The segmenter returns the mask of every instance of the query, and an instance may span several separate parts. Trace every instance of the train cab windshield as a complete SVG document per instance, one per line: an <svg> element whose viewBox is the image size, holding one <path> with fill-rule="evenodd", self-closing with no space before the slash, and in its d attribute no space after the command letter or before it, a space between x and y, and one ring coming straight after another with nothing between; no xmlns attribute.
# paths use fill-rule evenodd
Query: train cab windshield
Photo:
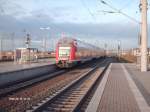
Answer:
<svg viewBox="0 0 150 112"><path fill-rule="evenodd" d="M59 57L66 57L70 56L70 47L59 47Z"/></svg>

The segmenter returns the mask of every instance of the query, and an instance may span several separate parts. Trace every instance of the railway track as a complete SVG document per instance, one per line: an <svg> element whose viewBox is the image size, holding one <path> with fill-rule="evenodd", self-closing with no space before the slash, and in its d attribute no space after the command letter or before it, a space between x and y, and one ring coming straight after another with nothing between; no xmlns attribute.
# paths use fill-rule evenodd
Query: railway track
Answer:
<svg viewBox="0 0 150 112"><path fill-rule="evenodd" d="M0 87L0 98L1 98L13 93L14 92L18 91L25 88L26 87L33 86L31 85L36 84L38 83L49 79L59 75L68 72L66 71L71 71L69 70L62 69L56 68L54 69L56 70L52 70L52 72L48 74L43 74L36 76L28 78L23 80L23 79L15 81L16 82L12 82L9 84L5 85L2 87Z"/></svg>
<svg viewBox="0 0 150 112"><path fill-rule="evenodd" d="M97 65L92 69L82 75L68 85L63 88L56 93L55 95L48 97L36 106L32 107L33 108L27 111L32 112L30 111L38 112L64 112L79 111L80 106L84 101L86 98L88 94L96 83L99 78L101 77L103 72L104 72L108 65L109 64L104 61L103 64L106 66L102 67L98 67L101 65L99 64ZM102 63L101 64L102 66Z"/></svg>
<svg viewBox="0 0 150 112"><path fill-rule="evenodd" d="M7 87L7 85L5 88L1 88L0 91L0 98L4 97L10 94L11 93L12 95L12 93L17 91L21 89L25 89L24 88L40 82L46 80L50 79L51 78L64 73L68 71L65 70L62 70L58 69L58 72L56 69L55 72L53 70L52 73L46 74L45 75L43 74L39 76L32 78L30 78L26 80L22 81L18 81L12 85Z"/></svg>
<svg viewBox="0 0 150 112"><path fill-rule="evenodd" d="M89 62L78 67L70 70L68 72L62 73L61 74L61 75L54 76L53 78L49 78L44 81L39 82L36 79L37 83L31 85L24 88L24 87L20 89L15 92L10 92L10 94L5 97L1 98L0 103L0 110L2 109L5 111L13 111L17 112L29 110L31 111L31 109L36 108L40 106L40 104L44 103L44 102L50 98L47 97L51 97L51 98L58 94L62 89L67 88L67 87L75 82L75 80L80 79L78 78L86 74L96 66L97 64L102 63L102 60L96 60L89 63ZM21 100L24 98L31 98L28 100ZM9 100L11 99L16 99L14 100Z"/></svg>

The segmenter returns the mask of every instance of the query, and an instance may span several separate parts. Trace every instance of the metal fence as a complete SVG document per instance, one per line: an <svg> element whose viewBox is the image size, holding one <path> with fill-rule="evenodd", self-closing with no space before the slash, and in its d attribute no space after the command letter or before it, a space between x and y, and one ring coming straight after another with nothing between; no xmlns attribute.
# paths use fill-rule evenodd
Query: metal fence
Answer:
<svg viewBox="0 0 150 112"><path fill-rule="evenodd" d="M20 37L15 37L14 35L10 34L4 34L0 33L0 52L5 51L13 51L17 48L24 48L26 47L25 40L26 42L26 38L25 36L23 37L24 36ZM57 39L55 38L42 38L36 39L32 38L34 39L31 38L31 45L30 47L34 48L38 48L38 50L43 51L49 51L54 50L56 45Z"/></svg>

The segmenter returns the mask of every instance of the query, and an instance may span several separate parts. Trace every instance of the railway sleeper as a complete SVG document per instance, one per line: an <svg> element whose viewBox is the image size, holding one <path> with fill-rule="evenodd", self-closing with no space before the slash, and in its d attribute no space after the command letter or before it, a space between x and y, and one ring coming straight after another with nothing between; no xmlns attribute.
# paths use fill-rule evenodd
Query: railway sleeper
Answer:
<svg viewBox="0 0 150 112"><path fill-rule="evenodd" d="M80 99L69 99L68 102L76 102Z"/></svg>
<svg viewBox="0 0 150 112"><path fill-rule="evenodd" d="M75 102L79 100L76 98L72 99L58 99L57 102L54 103L60 102L66 103L67 102ZM60 103L58 103L58 104L59 104Z"/></svg>
<svg viewBox="0 0 150 112"><path fill-rule="evenodd" d="M51 110L53 112L61 112L65 110L72 110L68 108L63 108L53 107L49 107L46 109L50 111Z"/></svg>
<svg viewBox="0 0 150 112"><path fill-rule="evenodd" d="M83 94L75 94L70 96L71 97L75 97L76 98L82 96L80 95L85 95Z"/></svg>
<svg viewBox="0 0 150 112"><path fill-rule="evenodd" d="M82 91L78 90L77 91L75 90L72 92L70 92L70 91L66 93L67 95L72 94L84 94L85 92L85 90L80 90Z"/></svg>
<svg viewBox="0 0 150 112"><path fill-rule="evenodd" d="M70 109L74 107L74 104L70 105L72 104L68 105L63 105L63 108L70 108Z"/></svg>
<svg viewBox="0 0 150 112"><path fill-rule="evenodd" d="M76 97L71 96L67 97L63 97L63 96L60 98L58 99L63 99L64 101L68 101L70 99L76 99L80 96Z"/></svg>
<svg viewBox="0 0 150 112"><path fill-rule="evenodd" d="M70 97L68 96L75 97L80 96L85 94L85 92L83 93L84 92L80 93L76 93L68 95L64 95L68 97Z"/></svg>
<svg viewBox="0 0 150 112"><path fill-rule="evenodd" d="M72 102L66 102L65 105L74 105L76 103Z"/></svg>
<svg viewBox="0 0 150 112"><path fill-rule="evenodd" d="M81 95L85 94L85 91L78 92L80 91L76 92L76 91L70 95Z"/></svg>
<svg viewBox="0 0 150 112"><path fill-rule="evenodd" d="M57 101L54 102L57 104L65 105L67 103L65 102L61 101L63 102Z"/></svg>
<svg viewBox="0 0 150 112"><path fill-rule="evenodd" d="M57 108L63 108L64 105L58 104L52 103L54 104L50 104L49 107L53 107L54 109Z"/></svg>
<svg viewBox="0 0 150 112"><path fill-rule="evenodd" d="M71 112L72 110L73 109L66 108L57 109L60 110L57 112Z"/></svg>

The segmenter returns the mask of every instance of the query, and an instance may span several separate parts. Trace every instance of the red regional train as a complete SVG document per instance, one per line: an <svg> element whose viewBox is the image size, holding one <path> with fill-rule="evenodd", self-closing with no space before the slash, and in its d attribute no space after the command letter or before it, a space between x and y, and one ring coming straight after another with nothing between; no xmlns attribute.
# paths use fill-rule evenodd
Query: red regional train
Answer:
<svg viewBox="0 0 150 112"><path fill-rule="evenodd" d="M61 68L69 68L75 65L80 62L82 63L83 62L90 60L94 58L104 57L105 56L105 52L104 50L99 48L100 47L96 47L90 44L88 44L84 42L71 38L67 38L67 37L65 38L61 38L58 42L56 48L56 65Z"/></svg>

